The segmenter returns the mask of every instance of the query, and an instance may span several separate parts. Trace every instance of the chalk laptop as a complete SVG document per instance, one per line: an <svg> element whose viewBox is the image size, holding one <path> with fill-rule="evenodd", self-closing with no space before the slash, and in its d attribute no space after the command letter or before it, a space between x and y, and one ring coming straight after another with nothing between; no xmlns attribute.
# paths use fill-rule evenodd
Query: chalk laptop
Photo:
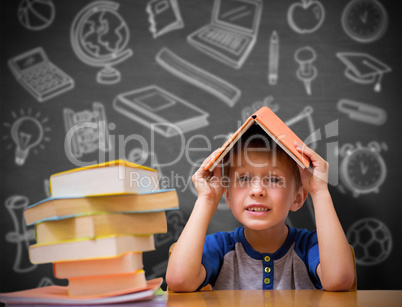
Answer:
<svg viewBox="0 0 402 307"><path fill-rule="evenodd" d="M38 47L15 57L9 60L8 63L10 69L16 78L23 87L39 101L42 102L60 94L74 87L74 80L66 74L59 68L50 62L44 51L41 47Z"/></svg>
<svg viewBox="0 0 402 307"><path fill-rule="evenodd" d="M210 24L189 35L187 39L189 43L200 50L232 67L239 69L247 58L253 47L256 41L262 10L262 0L215 0L212 13L212 20Z"/></svg>

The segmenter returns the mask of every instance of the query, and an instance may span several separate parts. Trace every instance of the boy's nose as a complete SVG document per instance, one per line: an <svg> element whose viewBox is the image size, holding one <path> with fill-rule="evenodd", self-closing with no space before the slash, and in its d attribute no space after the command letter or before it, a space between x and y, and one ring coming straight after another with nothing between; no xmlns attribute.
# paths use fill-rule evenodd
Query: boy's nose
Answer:
<svg viewBox="0 0 402 307"><path fill-rule="evenodd" d="M266 191L263 185L263 182L259 179L253 178L252 183L251 181L250 195L256 197L262 197L266 195Z"/></svg>

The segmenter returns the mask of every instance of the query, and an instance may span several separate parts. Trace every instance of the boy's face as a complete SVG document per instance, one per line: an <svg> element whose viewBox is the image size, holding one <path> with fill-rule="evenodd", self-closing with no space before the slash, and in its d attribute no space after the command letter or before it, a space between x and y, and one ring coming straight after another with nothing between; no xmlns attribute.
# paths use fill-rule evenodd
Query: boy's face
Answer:
<svg viewBox="0 0 402 307"><path fill-rule="evenodd" d="M301 207L305 199L302 187L296 191L295 179L291 167L286 159L282 157L271 157L270 153L252 150L245 153L235 154L229 169L229 183L228 187L225 191L226 202L236 219L247 228L255 230L262 230L276 227L283 227L289 210L296 211Z"/></svg>

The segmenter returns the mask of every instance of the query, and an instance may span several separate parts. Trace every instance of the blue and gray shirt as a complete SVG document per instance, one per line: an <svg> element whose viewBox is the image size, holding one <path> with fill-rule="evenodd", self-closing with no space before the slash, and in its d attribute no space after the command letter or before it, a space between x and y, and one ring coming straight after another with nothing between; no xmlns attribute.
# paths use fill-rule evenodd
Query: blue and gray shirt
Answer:
<svg viewBox="0 0 402 307"><path fill-rule="evenodd" d="M274 253L259 253L251 247L244 237L244 227L240 227L231 232L219 232L206 236L202 259L202 263L206 270L206 278L200 289L209 283L214 290L225 289L322 289L316 270L320 261L319 256L317 236L316 231L311 231L289 227L288 236L284 244Z"/></svg>

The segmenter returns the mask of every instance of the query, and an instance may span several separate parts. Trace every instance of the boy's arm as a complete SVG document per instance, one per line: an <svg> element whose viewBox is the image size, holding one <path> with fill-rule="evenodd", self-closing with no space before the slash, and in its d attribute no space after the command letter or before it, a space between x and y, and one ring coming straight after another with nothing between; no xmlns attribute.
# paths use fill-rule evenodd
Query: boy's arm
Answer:
<svg viewBox="0 0 402 307"><path fill-rule="evenodd" d="M169 258L166 276L166 282L171 290L177 292L189 292L197 290L206 278L206 271L204 267L201 263L204 244L209 223L216 210L223 193L223 188L220 181L221 177L221 167L216 167L212 173L204 170L205 165L209 162L209 160L217 154L217 150L203 162L200 168L193 176L193 181L198 193L198 198L189 219L178 240Z"/></svg>
<svg viewBox="0 0 402 307"><path fill-rule="evenodd" d="M303 186L311 196L313 203L315 214L318 241L320 258L320 263L317 268L317 273L324 289L328 291L349 291L354 282L355 274L353 258L350 247L336 213L328 188L328 163L312 150L306 147L302 148L300 144L296 144L296 148L310 159L313 166L309 169L300 169Z"/></svg>

